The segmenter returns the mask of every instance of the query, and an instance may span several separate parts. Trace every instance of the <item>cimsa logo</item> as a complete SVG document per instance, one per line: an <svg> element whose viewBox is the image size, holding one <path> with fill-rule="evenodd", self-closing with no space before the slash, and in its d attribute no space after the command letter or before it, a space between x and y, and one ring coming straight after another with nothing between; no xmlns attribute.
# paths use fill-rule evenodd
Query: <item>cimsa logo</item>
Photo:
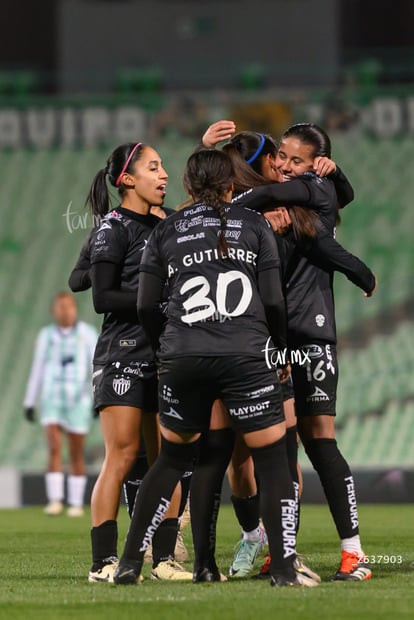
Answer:
<svg viewBox="0 0 414 620"><path fill-rule="evenodd" d="M124 395L130 388L131 386L131 380L122 376L118 377L113 380L112 385L114 392L120 396Z"/></svg>
<svg viewBox="0 0 414 620"><path fill-rule="evenodd" d="M321 346L314 344L313 344L306 347L307 353L309 357L313 359L322 357L323 355L323 350Z"/></svg>

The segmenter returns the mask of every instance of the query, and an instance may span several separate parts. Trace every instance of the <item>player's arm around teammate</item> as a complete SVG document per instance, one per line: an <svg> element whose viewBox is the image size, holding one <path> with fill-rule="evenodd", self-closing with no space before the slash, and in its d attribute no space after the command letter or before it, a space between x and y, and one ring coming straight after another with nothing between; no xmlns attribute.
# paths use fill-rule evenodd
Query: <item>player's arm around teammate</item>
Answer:
<svg viewBox="0 0 414 620"><path fill-rule="evenodd" d="M105 167L96 174L87 198L93 216L102 220L91 232L89 251L91 284L95 310L105 316L95 352L93 381L94 389L94 406L98 410L105 446L105 458L93 491L91 501L92 531L92 565L89 575L89 581L111 581L117 560L117 518L122 484L137 456L142 424L152 431L146 434L147 457L152 463L159 451L159 431L157 417L157 378L153 354L144 332L137 319L136 308L140 260L148 238L159 219L150 213L151 206L163 206L168 177L158 153L150 146L140 143L119 146L110 156ZM107 182L119 190L121 204L111 211ZM174 554L175 536L171 547Z"/></svg>
<svg viewBox="0 0 414 620"><path fill-rule="evenodd" d="M185 177L186 184L198 203L185 209L155 230L145 250L138 301L141 320L154 346L161 335L158 353L160 364L160 393L169 388L166 403L160 398L162 443L161 454L144 479L137 501L123 555L114 578L116 584L135 584L141 571L143 555L165 510L176 482L194 458L200 433L209 428L212 402L220 396L229 411L234 425L243 433L252 453L261 488L261 509L272 552L272 585L314 585L300 581L293 568L295 552L294 519L294 494L285 448L285 424L281 406L280 387L273 370L267 369L263 359L263 347L270 334L276 347L285 346L284 301L280 283L277 250L271 230L257 214L226 204L231 195L232 166L230 161L222 152L200 151L188 160ZM207 565L195 564L193 581L217 581L221 579L213 556ZM166 278L169 282L168 319L164 329L156 309ZM227 229L227 221L242 228L236 251ZM195 247L186 245L185 223L191 223L192 234L198 242ZM215 318L217 313L219 317L231 317L231 322ZM229 287L230 283L238 281L241 286Z"/></svg>

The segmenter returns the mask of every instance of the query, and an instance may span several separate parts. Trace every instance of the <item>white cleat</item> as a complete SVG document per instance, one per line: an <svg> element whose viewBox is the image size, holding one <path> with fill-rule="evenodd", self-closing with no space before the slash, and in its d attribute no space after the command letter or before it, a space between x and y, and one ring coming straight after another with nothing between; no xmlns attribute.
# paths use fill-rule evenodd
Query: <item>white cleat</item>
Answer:
<svg viewBox="0 0 414 620"><path fill-rule="evenodd" d="M68 517L75 517L73 518L81 517L84 515L84 511L82 507L80 506L69 506L66 513Z"/></svg>
<svg viewBox="0 0 414 620"><path fill-rule="evenodd" d="M105 582L106 583L114 583L114 574L119 562L115 556L106 560L107 563L98 569L89 571L88 580L91 583Z"/></svg>
<svg viewBox="0 0 414 620"><path fill-rule="evenodd" d="M151 574L151 579L156 580L175 580L192 581L193 577L193 574L185 570L179 563L174 560L170 559L159 563L156 567L152 569Z"/></svg>
<svg viewBox="0 0 414 620"><path fill-rule="evenodd" d="M302 556L296 555L294 562L294 567L298 577L302 576L307 579L313 580L317 584L321 583L321 579L319 575L304 564Z"/></svg>
<svg viewBox="0 0 414 620"><path fill-rule="evenodd" d="M58 501L52 501L47 504L44 509L44 513L49 516L57 516L62 514L64 510L64 506L62 502Z"/></svg>

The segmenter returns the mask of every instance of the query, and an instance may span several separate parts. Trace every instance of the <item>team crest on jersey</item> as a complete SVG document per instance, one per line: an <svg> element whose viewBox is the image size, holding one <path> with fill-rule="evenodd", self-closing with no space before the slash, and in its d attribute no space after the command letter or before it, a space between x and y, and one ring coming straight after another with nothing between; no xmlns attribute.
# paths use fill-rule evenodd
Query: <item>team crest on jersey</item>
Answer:
<svg viewBox="0 0 414 620"><path fill-rule="evenodd" d="M322 314L317 314L315 317L315 321L317 326L319 327L323 327L325 323L325 316Z"/></svg>
<svg viewBox="0 0 414 620"><path fill-rule="evenodd" d="M186 232L189 228L189 222L186 220L178 220L178 221L174 223L175 228L177 232L182 233Z"/></svg>
<svg viewBox="0 0 414 620"><path fill-rule="evenodd" d="M131 380L128 378L126 378L123 376L119 377L117 377L113 380L112 384L114 392L120 396L124 395L130 388L131 386Z"/></svg>

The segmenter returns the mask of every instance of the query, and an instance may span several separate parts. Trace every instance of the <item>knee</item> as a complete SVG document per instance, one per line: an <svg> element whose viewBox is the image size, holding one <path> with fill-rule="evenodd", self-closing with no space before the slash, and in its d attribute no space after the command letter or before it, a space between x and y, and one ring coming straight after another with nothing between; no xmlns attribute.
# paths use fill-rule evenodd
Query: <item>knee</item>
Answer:
<svg viewBox="0 0 414 620"><path fill-rule="evenodd" d="M122 480L125 478L133 466L136 460L138 452L138 448L135 442L130 444L113 446L109 451L108 449L105 460L106 464L113 472L117 472L117 477Z"/></svg>
<svg viewBox="0 0 414 620"><path fill-rule="evenodd" d="M321 439L313 439L304 443L304 448L314 468L318 472L324 472L328 473L335 470L339 467L345 471L348 467L346 462L338 448L337 443L335 439L319 438Z"/></svg>

